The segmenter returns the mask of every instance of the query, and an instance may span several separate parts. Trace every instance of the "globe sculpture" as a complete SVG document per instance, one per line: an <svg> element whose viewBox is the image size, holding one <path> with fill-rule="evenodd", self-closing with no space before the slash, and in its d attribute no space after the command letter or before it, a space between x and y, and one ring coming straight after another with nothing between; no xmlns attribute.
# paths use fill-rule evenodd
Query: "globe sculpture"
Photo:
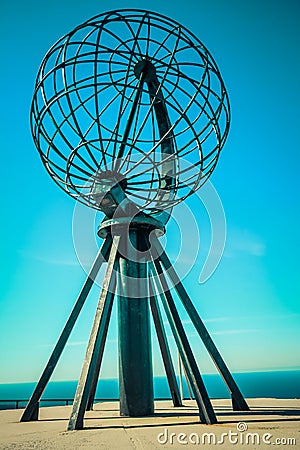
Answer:
<svg viewBox="0 0 300 450"><path fill-rule="evenodd" d="M93 407L114 297L118 299L118 313L120 413L126 417L154 414L153 380L151 357L150 314L151 311L174 406L182 405L171 354L164 327L161 311L162 306L170 326L199 410L200 421L207 424L217 423L216 417L171 293L174 287L194 326L231 393L234 410L248 410L247 404L159 241L175 205L181 202L202 186L214 170L229 130L230 111L227 93L216 63L204 45L182 25L160 14L141 10L119 10L101 14L87 21L57 41L45 56L38 73L31 111L31 126L33 138L44 165L53 180L73 198L105 214L98 233L103 243L71 313L21 419L25 421L38 419L39 401L58 361L102 264L107 263L106 272L68 427L70 430L83 428L84 412Z"/></svg>

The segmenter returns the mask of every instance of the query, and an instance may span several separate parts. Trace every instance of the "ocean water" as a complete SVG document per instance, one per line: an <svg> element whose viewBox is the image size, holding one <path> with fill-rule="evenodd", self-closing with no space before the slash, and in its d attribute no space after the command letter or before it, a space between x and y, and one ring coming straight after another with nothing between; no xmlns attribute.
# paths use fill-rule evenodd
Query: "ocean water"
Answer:
<svg viewBox="0 0 300 450"><path fill-rule="evenodd" d="M240 373L233 374L234 378L245 397L249 398L262 397L287 398L300 398L300 370L293 371L283 371ZM14 384L0 384L0 409L15 408L15 403L9 402L9 400L25 400L20 403L19 407L24 407L32 393L36 383L22 383ZM56 381L49 383L43 395L41 406L56 405L62 405L66 402L47 402L47 399L73 399L77 385L77 381ZM202 375L210 398L230 398L229 393L221 377L217 374ZM104 379L99 381L96 393L96 399L118 399L119 393L117 379ZM156 399L170 398L170 394L166 377L156 377L154 380L154 394ZM189 398L189 392L185 380L183 380L184 397Z"/></svg>

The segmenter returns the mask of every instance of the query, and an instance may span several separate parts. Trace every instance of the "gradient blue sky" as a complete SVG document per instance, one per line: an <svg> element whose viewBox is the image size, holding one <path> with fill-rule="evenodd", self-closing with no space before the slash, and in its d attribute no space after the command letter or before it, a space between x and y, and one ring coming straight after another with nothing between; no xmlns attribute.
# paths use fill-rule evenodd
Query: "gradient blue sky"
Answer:
<svg viewBox="0 0 300 450"><path fill-rule="evenodd" d="M198 281L208 242L207 217L197 198L186 202L200 225L202 247L194 265L184 282L208 328L232 371L244 371L300 369L299 346L300 335L299 276L299 171L300 37L299 22L300 4L298 0L209 1L195 0L112 1L2 1L0 6L1 42L1 121L1 251L0 382L37 381L67 317L86 275L77 261L72 236L74 201L56 186L45 171L32 141L29 128L29 111L36 73L46 51L56 40L82 22L103 11L120 8L142 8L159 12L179 21L197 35L212 53L220 69L230 96L232 111L232 125L228 139L216 170L211 179L222 200L227 222L227 241L224 255L215 273L202 285ZM89 298L53 378L57 380L76 379L80 372L98 293L97 288ZM103 377L117 376L116 316L114 311L102 373ZM185 326L203 372L213 372L213 367L186 316L180 308ZM167 248L172 256L178 253L175 224L169 224ZM83 230L87 240L87 259L91 258L96 246L92 228ZM154 341L154 367L156 375L164 374L157 347ZM189 265L189 250L195 244L187 243L180 265ZM179 211L180 226L189 233L189 223L182 227L184 214Z"/></svg>

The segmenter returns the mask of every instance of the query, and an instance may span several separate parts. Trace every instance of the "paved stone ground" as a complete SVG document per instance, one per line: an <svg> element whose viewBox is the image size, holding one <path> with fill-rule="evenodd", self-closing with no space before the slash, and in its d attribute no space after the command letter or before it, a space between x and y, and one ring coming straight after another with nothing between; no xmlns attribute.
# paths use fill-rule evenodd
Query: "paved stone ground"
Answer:
<svg viewBox="0 0 300 450"><path fill-rule="evenodd" d="M152 417L130 418L119 417L118 402L97 403L93 411L87 412L84 424L84 429L79 431L66 431L71 406L41 408L39 421L26 423L19 422L23 410L12 410L0 411L0 450L12 449L27 450L27 449L50 450L70 449L74 450L89 449L165 449L195 448L248 449L300 449L300 400L256 399L249 399L249 404L251 408L251 412L232 412L229 400L212 400L219 421L218 425L203 425L199 423L196 405L194 401L185 401L183 408L174 408L170 401L156 401L155 413Z"/></svg>

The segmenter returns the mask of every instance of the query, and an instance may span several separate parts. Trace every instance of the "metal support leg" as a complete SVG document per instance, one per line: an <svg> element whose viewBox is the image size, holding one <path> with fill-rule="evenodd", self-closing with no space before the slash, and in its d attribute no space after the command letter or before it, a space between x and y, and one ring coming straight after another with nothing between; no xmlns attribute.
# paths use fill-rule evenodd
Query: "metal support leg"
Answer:
<svg viewBox="0 0 300 450"><path fill-rule="evenodd" d="M180 394L182 401L184 400L183 383L182 365L182 361L181 359L179 350L177 348L178 352L178 364L179 374L180 390Z"/></svg>
<svg viewBox="0 0 300 450"><path fill-rule="evenodd" d="M150 304L159 344L166 373L174 407L178 407L182 406L181 398L176 378L174 367L172 361L171 355L164 328L162 319L161 314L157 300L152 291L151 282L149 287L150 293Z"/></svg>
<svg viewBox="0 0 300 450"><path fill-rule="evenodd" d="M127 246L126 257L120 256L120 294L118 300L119 357L120 416L127 416L134 417L151 415L154 411L153 378L152 369L150 324L147 273L147 266L145 261L137 261L136 254L134 249L139 249L139 233L144 231L130 230L129 235L123 235L125 247Z"/></svg>
<svg viewBox="0 0 300 450"><path fill-rule="evenodd" d="M198 313L188 295L177 274L157 238L154 235L153 239L153 243L156 249L157 254L160 255L159 258L175 288L189 316L206 348L232 396L232 402L233 410L245 411L250 410L242 394L234 380L221 355L215 345Z"/></svg>
<svg viewBox="0 0 300 450"><path fill-rule="evenodd" d="M89 411L93 410L93 408L96 392L99 379L99 376L101 368L103 356L108 329L108 326L110 321L111 311L107 320L107 321L103 336L103 342L100 348L97 359L95 371L91 386L89 398L87 404L86 410ZM112 301L113 302L114 300L114 296L113 294Z"/></svg>
<svg viewBox="0 0 300 450"><path fill-rule="evenodd" d="M184 375L186 382L190 398L191 400L192 398L192 392L190 384L186 371L185 367L183 367Z"/></svg>
<svg viewBox="0 0 300 450"><path fill-rule="evenodd" d="M20 420L22 422L30 421L38 419L39 401L63 351L86 299L89 293L102 264L107 257L108 252L111 245L111 237L107 236L101 247L85 282L81 290L71 313L53 351L34 391L28 403Z"/></svg>
<svg viewBox="0 0 300 450"><path fill-rule="evenodd" d="M98 355L105 343L105 338L112 307L113 303L115 285L116 281L117 259L117 253L119 241L119 236L115 236L112 245L105 277L92 329L82 369L75 396L71 415L68 426L68 430L82 429L84 414L86 410L95 373L97 366Z"/></svg>
<svg viewBox="0 0 300 450"><path fill-rule="evenodd" d="M86 410L92 410L93 408L94 401L98 382L99 378L99 373L100 373L103 356L108 329L109 323L110 321L111 311L110 309L108 316L103 333L103 336L97 359L95 371L91 387L91 389L88 401ZM111 299L112 303L114 299L114 294L116 286L112 286L112 301Z"/></svg>
<svg viewBox="0 0 300 450"><path fill-rule="evenodd" d="M152 273L157 284L158 290L176 342L179 352L187 373L199 410L199 415L201 423L210 424L218 423L204 384L197 365L175 305L171 295L165 278L162 271L159 261L154 259L155 270L151 263Z"/></svg>

